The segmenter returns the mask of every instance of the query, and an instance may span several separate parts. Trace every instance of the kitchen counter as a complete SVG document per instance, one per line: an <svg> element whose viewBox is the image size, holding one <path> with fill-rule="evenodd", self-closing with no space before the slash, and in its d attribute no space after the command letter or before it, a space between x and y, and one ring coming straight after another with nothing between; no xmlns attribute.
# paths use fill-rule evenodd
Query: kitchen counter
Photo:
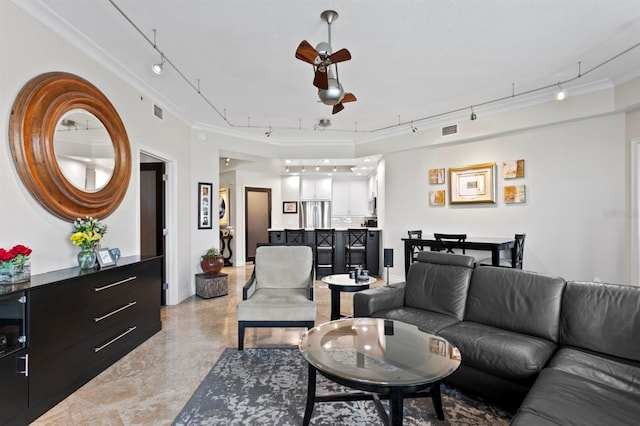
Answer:
<svg viewBox="0 0 640 426"><path fill-rule="evenodd" d="M380 228L372 228L354 227L350 229L367 229L366 262L370 275L375 276L380 276L381 271L380 254ZM347 273L345 262L345 247L347 243L347 228L333 228L336 232L335 262L333 272L328 268L322 268L317 277L318 280L324 275ZM286 244L284 228L268 228L269 238L269 243L274 244ZM313 228L305 229L304 244L310 246L314 251L314 260L315 258L315 233Z"/></svg>

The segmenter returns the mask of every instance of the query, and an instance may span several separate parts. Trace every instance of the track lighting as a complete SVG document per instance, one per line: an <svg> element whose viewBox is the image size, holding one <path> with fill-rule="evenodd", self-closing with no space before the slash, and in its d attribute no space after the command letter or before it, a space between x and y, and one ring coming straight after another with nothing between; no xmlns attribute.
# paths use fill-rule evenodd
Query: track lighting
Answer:
<svg viewBox="0 0 640 426"><path fill-rule="evenodd" d="M559 82L557 86L558 88L558 89L555 94L555 99L559 101L564 100L566 97L566 92L561 86Z"/></svg>
<svg viewBox="0 0 640 426"><path fill-rule="evenodd" d="M337 172L337 168L338 167L334 166L333 171L335 174Z"/></svg>
<svg viewBox="0 0 640 426"><path fill-rule="evenodd" d="M305 166L302 166L301 171L301 172L305 172L306 171Z"/></svg>
<svg viewBox="0 0 640 426"><path fill-rule="evenodd" d="M270 126L268 131L266 133L265 131L265 136L268 137L270 137L272 132L272 130L271 126Z"/></svg>
<svg viewBox="0 0 640 426"><path fill-rule="evenodd" d="M317 165L315 168L315 171L319 171L320 169L319 165L318 167Z"/></svg>
<svg viewBox="0 0 640 426"><path fill-rule="evenodd" d="M414 134L418 129L413 125L413 121L411 121L411 130Z"/></svg>
<svg viewBox="0 0 640 426"><path fill-rule="evenodd" d="M288 173L290 172L290 168L288 166L285 168L285 172Z"/></svg>
<svg viewBox="0 0 640 426"><path fill-rule="evenodd" d="M475 112L474 111L473 107L471 107L471 112L470 119L471 121L475 121L477 118L477 116Z"/></svg>
<svg viewBox="0 0 640 426"><path fill-rule="evenodd" d="M161 62L154 64L153 64L151 68L152 68L153 72L159 75L163 72L163 66L165 61L164 56L165 55L161 54Z"/></svg>

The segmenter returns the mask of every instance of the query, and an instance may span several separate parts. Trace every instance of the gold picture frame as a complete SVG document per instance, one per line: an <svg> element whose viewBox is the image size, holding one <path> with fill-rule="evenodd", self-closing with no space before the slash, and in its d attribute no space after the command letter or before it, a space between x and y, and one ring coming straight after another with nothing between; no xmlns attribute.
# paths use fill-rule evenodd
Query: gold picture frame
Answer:
<svg viewBox="0 0 640 426"><path fill-rule="evenodd" d="M460 167L455 167L449 168L449 190L450 204L480 204L478 203L492 204L496 204L496 179L497 167L495 163L484 163Z"/></svg>
<svg viewBox="0 0 640 426"><path fill-rule="evenodd" d="M434 191L430 191L429 194L429 205L432 206L444 206L445 204L445 190L438 190Z"/></svg>

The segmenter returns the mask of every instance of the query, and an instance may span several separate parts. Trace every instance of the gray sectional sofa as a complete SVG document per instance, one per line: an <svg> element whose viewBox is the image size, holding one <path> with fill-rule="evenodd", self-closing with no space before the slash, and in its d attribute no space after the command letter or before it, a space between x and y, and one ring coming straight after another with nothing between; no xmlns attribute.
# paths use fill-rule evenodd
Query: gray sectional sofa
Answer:
<svg viewBox="0 0 640 426"><path fill-rule="evenodd" d="M473 257L423 251L409 269L406 282L379 287L354 294L354 314L358 316L390 318L414 324L429 332L440 334L459 348L462 355L462 366L444 381L448 384L469 391L512 408L519 407L512 425L609 425L638 424L640 420L640 287L600 283L568 282L561 278L516 269L474 265Z"/></svg>

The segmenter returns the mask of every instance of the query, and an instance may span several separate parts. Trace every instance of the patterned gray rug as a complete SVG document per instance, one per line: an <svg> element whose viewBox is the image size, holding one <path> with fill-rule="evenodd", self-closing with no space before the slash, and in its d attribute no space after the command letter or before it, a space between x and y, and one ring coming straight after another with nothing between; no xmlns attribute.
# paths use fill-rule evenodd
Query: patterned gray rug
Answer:
<svg viewBox="0 0 640 426"><path fill-rule="evenodd" d="M174 426L189 425L302 425L306 400L308 365L297 349L246 349L240 352L235 349L226 349L219 359L174 421ZM437 420L430 397L404 400L404 425L508 425L513 414L487 404L443 385L442 394L445 421ZM316 403L310 425L356 425L369 426L382 424L372 401ZM347 389L318 375L317 393L347 391Z"/></svg>

